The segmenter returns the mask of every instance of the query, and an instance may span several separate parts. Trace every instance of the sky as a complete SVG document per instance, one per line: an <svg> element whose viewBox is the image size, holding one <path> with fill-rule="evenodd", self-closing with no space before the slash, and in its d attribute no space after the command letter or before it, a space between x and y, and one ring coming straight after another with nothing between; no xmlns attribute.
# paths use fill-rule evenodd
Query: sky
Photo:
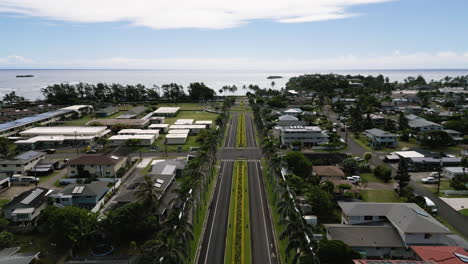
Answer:
<svg viewBox="0 0 468 264"><path fill-rule="evenodd" d="M0 69L124 69L263 70L393 69L468 69L468 1L464 0L0 0Z"/></svg>

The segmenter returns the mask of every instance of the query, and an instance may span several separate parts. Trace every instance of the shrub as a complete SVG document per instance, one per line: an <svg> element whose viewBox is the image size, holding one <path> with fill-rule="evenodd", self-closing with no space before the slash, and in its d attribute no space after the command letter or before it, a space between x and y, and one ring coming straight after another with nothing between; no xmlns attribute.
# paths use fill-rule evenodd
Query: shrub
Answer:
<svg viewBox="0 0 468 264"><path fill-rule="evenodd" d="M384 165L379 165L374 169L374 173L376 177L384 181L385 182L387 182L391 180L391 175L392 171L391 170L388 166Z"/></svg>

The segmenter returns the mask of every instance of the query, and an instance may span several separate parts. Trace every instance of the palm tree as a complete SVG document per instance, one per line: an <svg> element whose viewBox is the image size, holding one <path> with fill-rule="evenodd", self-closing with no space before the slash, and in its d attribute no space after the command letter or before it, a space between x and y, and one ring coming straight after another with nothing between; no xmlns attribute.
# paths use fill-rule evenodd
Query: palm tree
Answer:
<svg viewBox="0 0 468 264"><path fill-rule="evenodd" d="M166 243L171 240L164 241L164 237L163 240L150 240L144 243L140 249L141 254L135 263L140 264L153 264L157 263L172 264L181 264L185 263L185 255L184 251L180 250L180 243L170 244Z"/></svg>
<svg viewBox="0 0 468 264"><path fill-rule="evenodd" d="M148 208L149 212L150 212L154 213L159 206L159 198L161 194L161 191L156 188L154 180L150 177L152 176L147 175L144 179L144 182L139 185L136 191L136 195L139 201L140 201Z"/></svg>
<svg viewBox="0 0 468 264"><path fill-rule="evenodd" d="M189 222L188 215L184 214L177 210L173 210L169 216L163 223L163 228L161 232L165 236L170 237L174 240L182 243L187 251L187 256L191 255L190 254L190 241L194 239L193 226Z"/></svg>

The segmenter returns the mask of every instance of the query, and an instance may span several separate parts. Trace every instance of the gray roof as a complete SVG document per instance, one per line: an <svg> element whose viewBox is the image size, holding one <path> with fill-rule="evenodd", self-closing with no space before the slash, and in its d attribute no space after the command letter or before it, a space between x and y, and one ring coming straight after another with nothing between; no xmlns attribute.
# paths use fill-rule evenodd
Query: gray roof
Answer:
<svg viewBox="0 0 468 264"><path fill-rule="evenodd" d="M39 114L32 116L19 119L13 121L0 124L0 131L4 131L13 128L25 125L30 124L44 120L57 116L64 115L68 113L74 112L74 110L68 109L60 109L58 110L52 111Z"/></svg>
<svg viewBox="0 0 468 264"><path fill-rule="evenodd" d="M373 226L350 225L340 224L325 224L327 232L333 240L340 240L352 247L399 247L401 248L406 247L404 243L396 230L391 225Z"/></svg>
<svg viewBox="0 0 468 264"><path fill-rule="evenodd" d="M44 203L47 202L47 196L46 196L49 192L49 190L44 188L38 187L37 189L33 188L29 190L23 192L15 197L9 202L5 205L4 204L3 209L8 209L29 208L37 208Z"/></svg>
<svg viewBox="0 0 468 264"><path fill-rule="evenodd" d="M279 126L306 126L307 124L308 123L304 121L294 120L279 120L277 124Z"/></svg>
<svg viewBox="0 0 468 264"><path fill-rule="evenodd" d="M6 248L1 250L0 253L0 264L28 264L30 263L38 256L39 252L26 252L18 253L19 247L16 247L12 248Z"/></svg>
<svg viewBox="0 0 468 264"><path fill-rule="evenodd" d="M392 137L390 136L396 137L396 135L385 131L380 129L375 128L371 129L365 130L365 132L371 135L379 137L383 136Z"/></svg>
<svg viewBox="0 0 468 264"><path fill-rule="evenodd" d="M100 197L103 193L107 192L109 188L107 182L99 181L94 181L88 184L71 184L64 188L60 193L60 194L64 195L85 196L96 196ZM73 193L75 187L79 187L80 186L84 186L83 191L80 193Z"/></svg>
<svg viewBox="0 0 468 264"><path fill-rule="evenodd" d="M112 107L108 107L96 110L95 113L111 113L119 111L119 108L117 107L110 106Z"/></svg>
<svg viewBox="0 0 468 264"><path fill-rule="evenodd" d="M424 157L410 157L412 158L408 158L414 163L435 163L440 164L438 163L442 162L442 164L450 163L455 164L461 163L461 158L459 157L444 157L440 158Z"/></svg>
<svg viewBox="0 0 468 264"><path fill-rule="evenodd" d="M448 134L461 134L463 133L450 129L444 129L443 131L447 133Z"/></svg>
<svg viewBox="0 0 468 264"><path fill-rule="evenodd" d="M44 152L32 151L28 151L23 153L22 153L14 157L14 159L19 160L23 160L25 161L33 159L43 155L45 155L45 153Z"/></svg>
<svg viewBox="0 0 468 264"><path fill-rule="evenodd" d="M348 216L386 216L389 221L400 230L406 233L452 233L444 226L433 217L416 204L412 203L376 203L354 202L338 202L338 204L341 208L344 214Z"/></svg>
<svg viewBox="0 0 468 264"><path fill-rule="evenodd" d="M409 122L409 126L413 128L416 128L428 126L438 126L442 128L442 126L441 125L434 122L432 122L422 118L417 119L411 120Z"/></svg>
<svg viewBox="0 0 468 264"><path fill-rule="evenodd" d="M298 119L298 118L291 115L281 115L283 116L279 116L278 118L280 121L283 120L288 120L288 121L292 120L297 121Z"/></svg>

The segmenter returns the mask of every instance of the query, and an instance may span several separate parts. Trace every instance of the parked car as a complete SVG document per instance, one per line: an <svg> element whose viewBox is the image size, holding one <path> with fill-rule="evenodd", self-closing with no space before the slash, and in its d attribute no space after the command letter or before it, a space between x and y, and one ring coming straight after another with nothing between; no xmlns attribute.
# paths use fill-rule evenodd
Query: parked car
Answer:
<svg viewBox="0 0 468 264"><path fill-rule="evenodd" d="M424 197L424 201L425 199L426 206L431 212L436 213L437 213L437 208L435 204L432 200L427 197Z"/></svg>
<svg viewBox="0 0 468 264"><path fill-rule="evenodd" d="M439 180L433 177L428 177L421 179L421 182L425 184L434 184L439 182Z"/></svg>
<svg viewBox="0 0 468 264"><path fill-rule="evenodd" d="M56 149L47 149L45 150L46 154L54 154L56 151Z"/></svg>
<svg viewBox="0 0 468 264"><path fill-rule="evenodd" d="M97 150L96 149L92 149L85 152L88 154L92 154L97 153Z"/></svg>
<svg viewBox="0 0 468 264"><path fill-rule="evenodd" d="M358 184L360 181L360 176L351 176L347 177L347 180L351 182L353 184Z"/></svg>
<svg viewBox="0 0 468 264"><path fill-rule="evenodd" d="M432 172L428 175L431 177L438 178L440 178L440 173L438 172Z"/></svg>
<svg viewBox="0 0 468 264"><path fill-rule="evenodd" d="M17 174L14 175L10 177L10 182L12 183L16 183L22 185L28 185L32 183L38 183L40 182L40 178L35 177L31 176L25 176Z"/></svg>

